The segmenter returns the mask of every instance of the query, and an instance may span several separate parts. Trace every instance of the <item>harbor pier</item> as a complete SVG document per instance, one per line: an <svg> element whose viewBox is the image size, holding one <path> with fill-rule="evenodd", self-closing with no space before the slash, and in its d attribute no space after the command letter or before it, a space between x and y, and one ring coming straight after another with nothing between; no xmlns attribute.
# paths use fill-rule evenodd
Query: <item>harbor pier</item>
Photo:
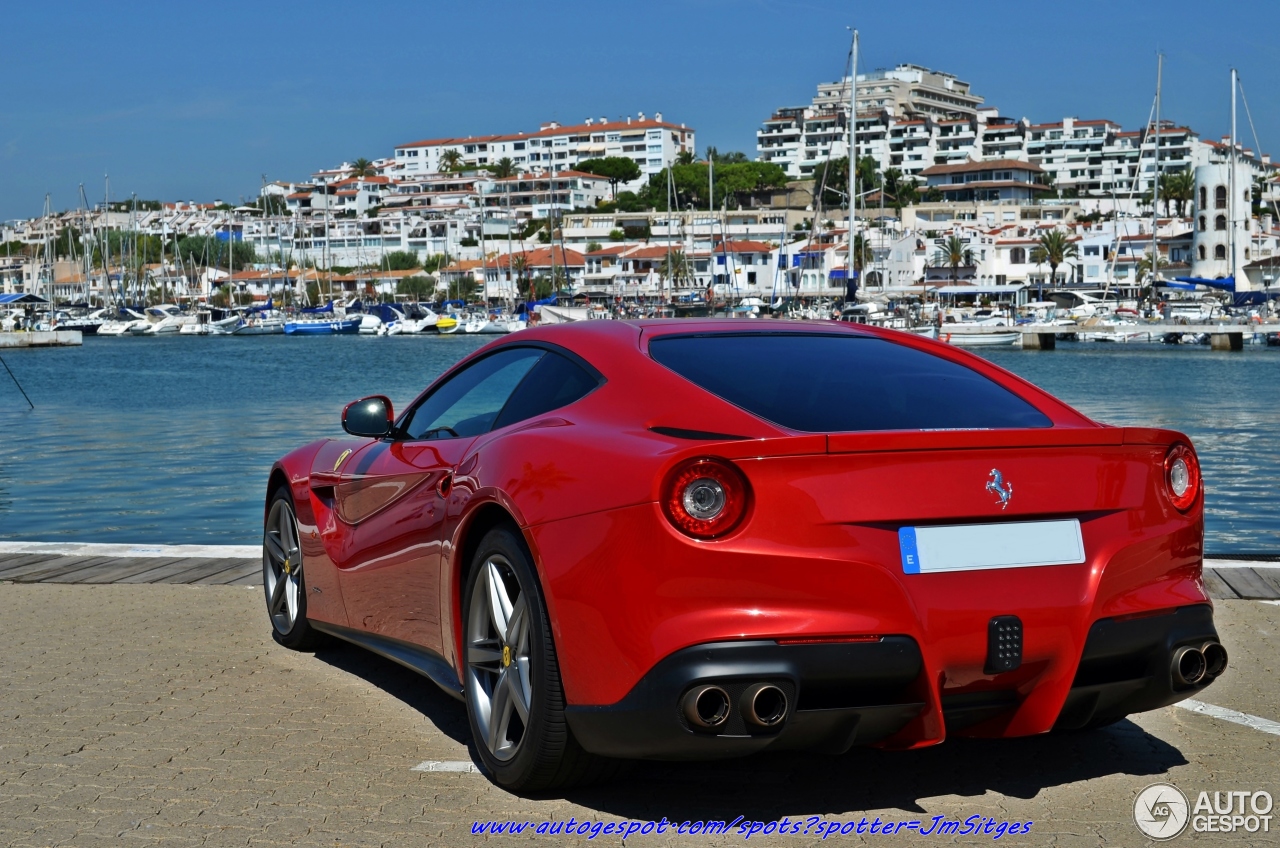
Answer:
<svg viewBox="0 0 1280 848"><path fill-rule="evenodd" d="M1113 335L1119 342L1136 334L1146 336L1149 341L1172 335L1208 335L1211 349L1218 351L1242 351L1247 337L1280 334L1280 322L1247 324L1203 324L1159 323L1116 326L1080 324L1031 324L1011 327L1006 325L944 325L940 332L944 337L1020 334L1023 350L1056 350L1058 336L1085 333L1095 337Z"/></svg>
<svg viewBox="0 0 1280 848"><path fill-rule="evenodd" d="M83 344L83 333L78 330L57 330L55 331L34 331L0 332L0 349L39 347L79 346Z"/></svg>

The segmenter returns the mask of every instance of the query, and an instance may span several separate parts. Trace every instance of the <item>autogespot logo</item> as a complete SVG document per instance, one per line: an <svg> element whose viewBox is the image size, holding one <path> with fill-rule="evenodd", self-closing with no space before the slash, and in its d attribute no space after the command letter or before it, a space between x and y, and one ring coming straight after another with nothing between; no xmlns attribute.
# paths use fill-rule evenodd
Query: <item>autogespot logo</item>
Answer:
<svg viewBox="0 0 1280 848"><path fill-rule="evenodd" d="M1189 806L1186 796L1177 788L1169 784L1157 783L1147 787L1138 794L1134 804L1134 819L1139 829L1146 835L1155 840L1167 840L1179 836L1186 827L1189 819Z"/></svg>

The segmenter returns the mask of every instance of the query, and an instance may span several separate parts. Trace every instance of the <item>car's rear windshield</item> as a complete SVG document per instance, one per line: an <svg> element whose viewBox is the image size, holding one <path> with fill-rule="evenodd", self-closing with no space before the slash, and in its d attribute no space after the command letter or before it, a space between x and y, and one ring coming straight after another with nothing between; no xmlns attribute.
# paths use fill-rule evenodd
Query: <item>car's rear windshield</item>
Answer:
<svg viewBox="0 0 1280 848"><path fill-rule="evenodd" d="M978 372L952 361L883 339L851 335L750 332L741 334L722 333L657 337L649 344L650 355L658 362L706 390L758 416L792 430L807 432L834 432L900 430L1034 428L1052 426L1047 417L1023 399Z"/></svg>

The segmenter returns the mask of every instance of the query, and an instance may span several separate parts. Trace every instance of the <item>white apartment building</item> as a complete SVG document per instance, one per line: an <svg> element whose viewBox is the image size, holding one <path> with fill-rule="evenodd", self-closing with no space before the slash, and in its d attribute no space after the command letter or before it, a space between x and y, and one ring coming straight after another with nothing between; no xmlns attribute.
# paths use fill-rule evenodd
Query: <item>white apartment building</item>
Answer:
<svg viewBox="0 0 1280 848"><path fill-rule="evenodd" d="M1010 159L1035 163L1059 192L1082 197L1127 198L1149 192L1155 172L1156 126L1126 132L1116 122L1068 117L1054 123L1035 124L1002 116L952 76L904 65L893 71L919 75L919 84L864 73L858 76L857 148L859 157L872 156L881 171L892 168L917 179L925 168L967 161ZM848 78L841 83L822 84L809 106L779 108L757 132L757 159L780 165L792 179L809 178L823 161L847 156ZM1159 128L1160 173L1185 172L1212 160L1212 142L1203 141L1192 129L1163 120ZM1256 177L1274 174L1269 157L1246 154Z"/></svg>
<svg viewBox="0 0 1280 848"><path fill-rule="evenodd" d="M620 188L637 188L672 162L681 152L696 153L695 133L692 128L663 121L661 112L650 118L640 112L638 117L611 121L606 118L588 119L579 125L563 126L556 122L544 123L537 132L423 140L396 146L394 156L395 165L387 172L402 179L444 171L443 158L451 152L456 153L463 168L488 166L508 157L520 172L535 170L557 171L571 170L582 160L609 157L632 158L642 170L640 180Z"/></svg>

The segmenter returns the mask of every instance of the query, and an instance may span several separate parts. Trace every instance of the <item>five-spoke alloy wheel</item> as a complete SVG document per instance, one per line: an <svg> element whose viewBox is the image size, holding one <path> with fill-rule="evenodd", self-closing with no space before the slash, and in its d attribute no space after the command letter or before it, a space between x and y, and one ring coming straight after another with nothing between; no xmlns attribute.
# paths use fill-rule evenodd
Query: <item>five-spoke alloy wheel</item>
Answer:
<svg viewBox="0 0 1280 848"><path fill-rule="evenodd" d="M469 721L480 760L497 784L511 791L528 793L553 789L604 776L613 764L585 752L574 738L565 720L565 701L549 621L532 560L518 530L504 524L485 533L470 560L468 576L463 595L464 690Z"/></svg>
<svg viewBox="0 0 1280 848"><path fill-rule="evenodd" d="M509 561L499 553L494 553L480 564L481 572L473 585L467 623L467 667L469 690L474 694L471 705L475 722L485 746L495 759L506 762L516 754L529 721L531 701L531 671L527 599Z"/></svg>
<svg viewBox="0 0 1280 848"><path fill-rule="evenodd" d="M295 513L287 489L279 489L271 501L264 527L263 546L263 581L268 613L272 623L274 638L283 646L299 650L309 650L318 642L319 634L311 628L306 618L306 602L302 552Z"/></svg>

